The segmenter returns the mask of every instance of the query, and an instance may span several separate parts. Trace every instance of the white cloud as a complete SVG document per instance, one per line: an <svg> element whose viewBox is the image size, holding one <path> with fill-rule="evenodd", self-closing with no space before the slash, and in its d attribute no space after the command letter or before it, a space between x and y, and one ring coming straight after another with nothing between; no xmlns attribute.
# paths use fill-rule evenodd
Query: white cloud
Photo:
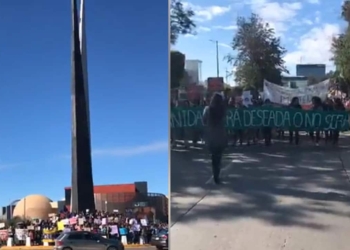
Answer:
<svg viewBox="0 0 350 250"><path fill-rule="evenodd" d="M155 142L150 144L127 147L121 147L115 148L101 149L93 150L92 154L94 155L92 156L107 156L124 157L140 155L140 154L155 153L167 151L169 148L169 143L167 142Z"/></svg>
<svg viewBox="0 0 350 250"><path fill-rule="evenodd" d="M199 26L197 29L197 31L202 32L209 32L212 30L210 28L202 26Z"/></svg>
<svg viewBox="0 0 350 250"><path fill-rule="evenodd" d="M318 0L309 0L307 1L311 4L318 4L321 2Z"/></svg>
<svg viewBox="0 0 350 250"><path fill-rule="evenodd" d="M231 46L230 45L225 43L220 43L219 41L218 45L222 47L229 48L231 49L233 47Z"/></svg>
<svg viewBox="0 0 350 250"><path fill-rule="evenodd" d="M187 38L196 39L198 38L198 36L190 34L185 34L183 37Z"/></svg>
<svg viewBox="0 0 350 250"><path fill-rule="evenodd" d="M330 66L332 63L330 59L332 55L330 50L333 37L339 34L341 30L338 24L325 24L321 27L316 27L312 29L308 32L299 38L296 45L296 49L285 56L286 65L293 68L295 64L299 64L302 59L302 63L323 63Z"/></svg>
<svg viewBox="0 0 350 250"><path fill-rule="evenodd" d="M275 29L277 35L281 35L288 30L290 24L292 23L298 12L298 11L302 9L302 5L300 2L286 3L273 2L266 0L251 0L251 5L252 11L259 15L265 22L268 22L271 27Z"/></svg>
<svg viewBox="0 0 350 250"><path fill-rule="evenodd" d="M320 23L321 14L320 11L316 11L315 14L315 23Z"/></svg>
<svg viewBox="0 0 350 250"><path fill-rule="evenodd" d="M314 23L309 19L303 19L302 22L304 24L311 25Z"/></svg>
<svg viewBox="0 0 350 250"><path fill-rule="evenodd" d="M226 30L236 30L237 28L237 26L235 25L230 25L228 26L216 26L212 27L215 29Z"/></svg>
<svg viewBox="0 0 350 250"><path fill-rule="evenodd" d="M191 8L195 13L195 20L199 22L211 21L214 17L221 16L227 13L231 10L231 6L220 6L216 5L210 6L201 6L192 4L188 2L183 2L183 6L186 8Z"/></svg>

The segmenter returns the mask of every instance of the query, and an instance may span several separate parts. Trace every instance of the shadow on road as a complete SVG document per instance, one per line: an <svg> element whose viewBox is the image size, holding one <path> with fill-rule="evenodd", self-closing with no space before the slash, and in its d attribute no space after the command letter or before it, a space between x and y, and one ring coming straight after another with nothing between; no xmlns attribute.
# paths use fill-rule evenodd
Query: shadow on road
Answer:
<svg viewBox="0 0 350 250"><path fill-rule="evenodd" d="M350 153L349 148L344 144L350 144L348 140L342 140L340 146L322 146L318 147L308 144L298 146L281 143L276 143L271 147L255 146L229 149L225 155L224 165L232 162L232 166L223 174L223 184L219 186L204 184L210 177L210 163L207 152L202 148L178 149L171 152L171 204L173 223L177 220L183 223L189 223L200 220L210 220L218 222L224 220L258 219L271 224L285 226L296 226L319 230L326 230L330 226L322 221L322 216L326 214L338 217L350 217L350 213L343 209L345 204L348 208L350 201L349 184L348 177L344 168L341 157L345 152ZM196 209L190 209L196 205Z"/></svg>

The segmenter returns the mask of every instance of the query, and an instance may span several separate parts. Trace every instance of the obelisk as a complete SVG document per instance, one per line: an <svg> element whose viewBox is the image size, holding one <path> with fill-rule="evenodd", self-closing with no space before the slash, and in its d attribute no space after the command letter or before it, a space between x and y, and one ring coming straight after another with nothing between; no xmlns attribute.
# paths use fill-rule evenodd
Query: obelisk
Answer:
<svg viewBox="0 0 350 250"><path fill-rule="evenodd" d="M71 92L72 106L72 174L71 197L70 211L77 212L84 211L88 209L91 211L95 209L92 168L91 149L91 146L89 112L88 97L88 87L84 80L88 73L83 71L88 69L84 67L82 55L81 41L79 35L79 22L77 6L77 0L71 0L72 6L72 71Z"/></svg>

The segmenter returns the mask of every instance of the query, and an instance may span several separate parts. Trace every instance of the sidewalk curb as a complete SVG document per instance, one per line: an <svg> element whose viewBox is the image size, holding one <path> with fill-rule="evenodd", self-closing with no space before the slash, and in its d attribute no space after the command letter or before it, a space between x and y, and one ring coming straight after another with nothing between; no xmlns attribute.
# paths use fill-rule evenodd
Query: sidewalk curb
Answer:
<svg viewBox="0 0 350 250"><path fill-rule="evenodd" d="M15 246L11 247L3 246L5 247L0 247L0 250L29 250L27 249L34 250L52 250L53 248L53 246L33 246L29 247L23 246ZM152 245L146 244L143 245L137 244L133 245L124 245L125 248L138 248L149 247Z"/></svg>

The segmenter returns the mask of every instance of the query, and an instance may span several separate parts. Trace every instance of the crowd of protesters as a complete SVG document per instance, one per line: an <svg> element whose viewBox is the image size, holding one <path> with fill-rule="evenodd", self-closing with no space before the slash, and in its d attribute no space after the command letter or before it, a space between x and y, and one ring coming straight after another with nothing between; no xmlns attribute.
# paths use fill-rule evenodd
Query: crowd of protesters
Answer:
<svg viewBox="0 0 350 250"><path fill-rule="evenodd" d="M214 93L209 104L202 102L195 103L191 106L204 106L202 119L204 126L203 128L172 128L171 134L172 146L176 146L177 141L180 138L185 141L186 148L186 140L192 140L195 145L200 139L205 143L211 155L211 160L213 179L215 184L221 184L220 176L222 157L224 151L231 141L231 146L236 146L238 141L242 146L244 140L246 140L248 147L251 143L255 144L262 137L266 146L270 146L273 135L273 130L276 129L276 134L280 137L284 137L284 130L270 127L248 128L226 128L226 112L227 108L249 108L248 105L243 106L241 101L237 101L233 98L228 99L219 93ZM346 111L345 107L342 101L338 98L322 101L320 97L314 96L312 100L311 110L332 112L333 111ZM317 145L319 145L321 133L324 133L326 143L330 142L334 145L338 144L339 135L339 131L335 130L325 131L321 131L314 129L317 131L309 131L310 139ZM290 144L299 144L299 132L296 128L289 130L289 140ZM258 100L253 100L251 106L255 107L262 106L271 106L273 105L269 99L263 101L260 97ZM286 108L291 109L302 109L298 97L294 97ZM191 103L185 102L182 105L187 108ZM178 107L182 104L177 103Z"/></svg>
<svg viewBox="0 0 350 250"><path fill-rule="evenodd" d="M285 132L284 130L269 128L255 128L239 129L231 128L227 130L227 142L229 146L234 146L246 144L248 146L255 144L260 140L263 139L266 146L270 146L273 134L276 134L277 138L280 139L284 138ZM203 139L204 137L204 128L172 128L171 135L172 146L176 146L178 141L184 141L186 147L188 147L188 142L192 141L195 146L199 142L205 143ZM338 98L329 98L323 101L319 97L313 96L312 101L311 110L324 111L342 111L346 110L344 103L349 102L349 101ZM335 145L338 143L339 135L339 131L310 131L309 134L311 140L317 145L319 145L322 133L324 135L325 143L331 143ZM192 102L186 100L184 101L173 101L171 104L172 107L205 107L209 105L209 102L205 100L199 100ZM242 99L229 98L224 99L225 105L228 108L245 108L242 103ZM274 105L268 99L265 100L258 98L254 100L253 99L250 107L254 107ZM289 141L292 144L299 144L299 131L288 131ZM302 107L299 103L299 99L296 97L291 100L289 105L283 107L297 109L302 109Z"/></svg>
<svg viewBox="0 0 350 250"><path fill-rule="evenodd" d="M26 238L29 237L31 241L31 245L43 245L43 242L48 241L52 241L63 232L76 231L88 231L99 234L106 238L112 238L121 240L122 236L126 236L127 244L139 244L141 236L144 244L149 243L153 234L155 234L161 229L167 228L167 223L156 223L143 219L136 218L136 216L130 215L127 216L118 212L107 212L99 211L91 212L87 211L78 213L71 213L67 211L64 211L46 220L27 220L18 222L16 225L0 230L0 239L2 245L6 245L7 239L12 236L14 245L26 245Z"/></svg>

